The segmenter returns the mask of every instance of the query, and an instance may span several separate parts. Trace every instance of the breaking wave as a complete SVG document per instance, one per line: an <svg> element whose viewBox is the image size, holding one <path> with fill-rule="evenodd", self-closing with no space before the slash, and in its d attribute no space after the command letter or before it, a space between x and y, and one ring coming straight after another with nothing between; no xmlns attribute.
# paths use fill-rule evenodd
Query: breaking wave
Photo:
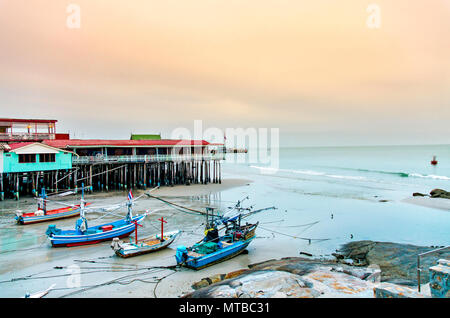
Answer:
<svg viewBox="0 0 450 318"><path fill-rule="evenodd" d="M433 175L424 175L416 173L412 173L408 175L411 177L428 178L432 179L441 180L450 180L450 177L445 176Z"/></svg>
<svg viewBox="0 0 450 318"><path fill-rule="evenodd" d="M368 178L361 176L348 176L332 174L329 174L325 172L310 170L283 169L279 168L265 167L251 165L250 167L253 168L258 169L267 173L273 173L280 172L300 174L304 175L317 176L321 176L339 179L356 180L368 180ZM417 173L396 172L375 170L363 169L341 168L339 169L356 171L370 173L376 173L397 176L403 178L413 177L414 178L424 178L438 180L450 180L450 177L446 176L434 175L429 175Z"/></svg>
<svg viewBox="0 0 450 318"><path fill-rule="evenodd" d="M302 170L274 168L270 167L266 167L254 166L252 165L249 167L272 173L281 172L293 173L298 174L314 176L323 176L327 177L340 179L357 180L366 180L366 178L361 176L348 176L329 174L322 172L310 170Z"/></svg>
<svg viewBox="0 0 450 318"><path fill-rule="evenodd" d="M429 175L417 173L396 172L388 171L375 170L365 169L361 169L343 168L339 168L341 169L357 171L364 172L375 173L391 175L396 175L403 178L411 177L424 178L439 180L450 180L450 177L446 176L434 175Z"/></svg>

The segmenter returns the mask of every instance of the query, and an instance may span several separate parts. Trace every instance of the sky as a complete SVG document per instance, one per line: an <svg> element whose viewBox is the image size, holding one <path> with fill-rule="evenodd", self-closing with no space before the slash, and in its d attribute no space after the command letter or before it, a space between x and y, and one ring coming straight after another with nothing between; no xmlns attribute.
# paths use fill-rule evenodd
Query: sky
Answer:
<svg viewBox="0 0 450 318"><path fill-rule="evenodd" d="M0 0L0 117L58 119L57 131L70 133L73 138L107 138L128 139L131 133L162 133L163 137L170 137L174 129L182 127L193 130L194 120L202 120L204 128L279 128L281 146L328 146L406 144L450 144L450 0L344 0L340 1L328 0L193 0L189 1L117 0ZM68 28L67 19L73 17L73 11L67 11L69 4L76 4L80 10L80 28ZM380 10L378 27L369 27L368 23L374 12L366 9L374 3Z"/></svg>

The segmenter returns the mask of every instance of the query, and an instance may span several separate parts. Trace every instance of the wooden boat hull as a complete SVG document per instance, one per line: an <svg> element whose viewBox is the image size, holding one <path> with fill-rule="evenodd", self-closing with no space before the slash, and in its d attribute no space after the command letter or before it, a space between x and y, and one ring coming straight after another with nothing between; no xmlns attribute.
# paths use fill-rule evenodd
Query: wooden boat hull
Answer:
<svg viewBox="0 0 450 318"><path fill-rule="evenodd" d="M15 218L18 224L25 225L43 222L53 221L54 220L68 218L72 217L79 216L80 212L80 206L76 205L75 207L67 207L59 209L51 210L47 211L46 215L38 216L34 215L34 213L28 213L21 215L16 215ZM86 206L90 205L92 203L86 203Z"/></svg>
<svg viewBox="0 0 450 318"><path fill-rule="evenodd" d="M183 264L181 265L191 269L200 270L204 268L230 259L242 253L247 247L253 239L254 237L244 241L239 241L231 245L216 252L199 257L195 258L189 259Z"/></svg>
<svg viewBox="0 0 450 318"><path fill-rule="evenodd" d="M114 243L112 243L111 247L114 251L117 256L124 258L132 257L136 256L150 253L158 251L168 247L177 238L181 231L171 232L165 233L164 238L165 236L165 241L157 244L151 245L136 246L135 244L127 243L123 244L123 246L119 248L115 247ZM156 235L149 238L146 238L138 241L138 244L153 238L157 239Z"/></svg>
<svg viewBox="0 0 450 318"><path fill-rule="evenodd" d="M128 236L135 230L135 223L128 223L124 220L113 222L88 228L88 234L81 234L73 230L63 231L59 234L53 234L49 235L49 238L53 247L70 247L83 245L96 244L105 241L111 240L116 237L123 238ZM140 223L145 218L145 214L135 216L132 220ZM102 226L113 225L113 229L105 232L101 231Z"/></svg>

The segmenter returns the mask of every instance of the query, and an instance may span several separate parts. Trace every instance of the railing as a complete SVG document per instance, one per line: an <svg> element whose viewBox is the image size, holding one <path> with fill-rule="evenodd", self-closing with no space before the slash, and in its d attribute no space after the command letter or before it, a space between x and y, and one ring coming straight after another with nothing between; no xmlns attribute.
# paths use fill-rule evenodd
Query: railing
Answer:
<svg viewBox="0 0 450 318"><path fill-rule="evenodd" d="M213 160L224 160L225 158L223 153L215 153L217 154L199 155L137 155L133 156L128 155L120 156L105 156L101 155L93 156L88 156L72 157L72 164L80 164L103 163L144 163L155 162L178 161L190 161Z"/></svg>
<svg viewBox="0 0 450 318"><path fill-rule="evenodd" d="M450 249L450 246L445 246L447 247L444 247L429 251L419 254L418 253L417 260L417 269L418 287L418 292L421 292L421 282L420 284L421 279L420 274L422 270L420 266L420 258L423 256L427 256L446 249Z"/></svg>
<svg viewBox="0 0 450 318"><path fill-rule="evenodd" d="M55 134L53 133L30 133L24 132L22 133L11 133L13 134L7 133L0 133L0 140L13 141L21 141L38 140L55 139Z"/></svg>

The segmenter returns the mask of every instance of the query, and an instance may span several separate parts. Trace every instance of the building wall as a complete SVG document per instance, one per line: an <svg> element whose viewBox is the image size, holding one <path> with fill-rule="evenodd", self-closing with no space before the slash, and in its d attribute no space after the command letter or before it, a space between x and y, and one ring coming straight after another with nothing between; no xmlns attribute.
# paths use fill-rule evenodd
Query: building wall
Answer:
<svg viewBox="0 0 450 318"><path fill-rule="evenodd" d="M3 153L3 172L7 173L18 172L46 171L51 170L68 169L72 169L72 154L65 152L60 152L55 154L55 162L39 162L39 154L36 154L36 163L19 163L19 154L13 152Z"/></svg>
<svg viewBox="0 0 450 318"><path fill-rule="evenodd" d="M3 155L4 151L2 150L0 150L0 173L3 173Z"/></svg>

